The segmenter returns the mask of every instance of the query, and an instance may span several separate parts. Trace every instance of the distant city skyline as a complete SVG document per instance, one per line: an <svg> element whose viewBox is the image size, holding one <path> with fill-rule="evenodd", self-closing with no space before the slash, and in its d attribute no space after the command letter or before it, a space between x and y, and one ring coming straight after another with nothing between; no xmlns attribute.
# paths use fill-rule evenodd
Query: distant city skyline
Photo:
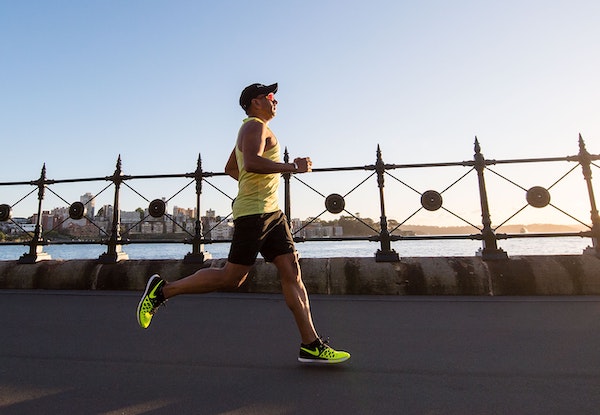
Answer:
<svg viewBox="0 0 600 415"><path fill-rule="evenodd" d="M292 215L292 220L297 222L308 221L317 216L323 221L329 222L343 216L353 216L374 219L378 223L378 216L363 215L359 212L342 212L338 215L326 214L319 213L300 218ZM157 221L149 215L149 206L144 207L140 205L132 210L120 209L120 216L123 223L130 224L140 221L140 208L147 221ZM196 217L196 207L184 207L173 205L169 213L169 202L166 197L159 198L164 202L166 209L166 215L176 218L181 218L185 217L191 220ZM570 224L540 221L528 222L510 222L506 226L514 225L525 228L532 225L539 228L539 225L562 225L570 226L574 229L584 229L588 223L584 218L580 221L574 220ZM405 229L409 228L413 229L423 227L459 228L469 225L481 228L481 223L475 222L462 221L462 223L450 225L438 225L425 222L421 223L411 222L404 226ZM87 218L94 219L95 214L96 196L89 191L79 197L79 201L85 205ZM69 206L62 206L50 209L42 208L44 214L56 216L61 223L69 217ZM229 206L222 215L209 206L202 218L226 218L232 214ZM112 220L113 204L104 204L98 209L98 213L102 212L103 219ZM34 212L28 215L13 215L13 219L18 217L35 221L38 212ZM395 217L387 216L388 220L396 224L399 222ZM193 225L188 225L187 230L193 234ZM527 206L534 211L540 210Z"/></svg>

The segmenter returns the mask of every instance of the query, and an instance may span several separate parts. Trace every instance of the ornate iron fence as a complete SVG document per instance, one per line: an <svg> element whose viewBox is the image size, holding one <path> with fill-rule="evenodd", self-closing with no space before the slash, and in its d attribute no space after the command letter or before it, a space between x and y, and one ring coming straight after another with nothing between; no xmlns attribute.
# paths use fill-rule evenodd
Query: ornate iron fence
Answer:
<svg viewBox="0 0 600 415"><path fill-rule="evenodd" d="M366 240L379 242L380 246L375 255L377 262L398 261L400 256L391 246L391 242L431 239L462 239L479 240L483 244L479 252L484 260L502 260L508 258L507 252L498 247L498 239L576 236L593 240L590 252L600 257L600 222L592 182L592 166L599 167L593 162L600 159L600 155L590 155L580 134L578 155L562 157L501 160L486 159L482 154L479 142L475 137L473 160L444 163L404 164L386 164L383 160L381 149L377 147L375 163L362 166L327 168L315 168L312 173L363 171L368 175L344 195L333 193L326 195L307 182L302 175L283 174L284 188L284 210L288 218L292 218L292 184L301 186L324 199L324 209L301 226L294 228L294 239L300 243L305 241ZM31 186L32 190L12 204L0 203L0 223L11 223L26 235L26 242L0 242L0 246L20 244L30 248L18 260L22 263L32 263L51 258L44 250L44 246L54 244L90 244L87 240L53 241L47 236L67 220L84 221L97 229L101 237L93 243L106 245L107 249L97 260L106 264L129 259L122 246L128 244L177 243L190 244L191 250L183 260L187 262L202 262L211 257L204 249L205 244L230 242L229 238L218 240L205 237L205 232L200 213L204 184L209 186L232 201L233 197L212 182L213 178L227 175L221 172L208 172L203 170L200 155L194 172L189 173L154 175L127 175L123 173L120 155L113 174L105 177L54 180L46 178L46 165L42 167L40 176L37 180L18 182L0 182L0 189L10 186ZM577 232L531 233L501 233L497 230L528 206L539 208L550 207L583 226L586 230ZM550 190L575 171L581 166L589 200L591 225L551 202ZM535 186L526 188L495 170L493 166L511 164L525 165L548 162L567 162L576 164L549 186ZM402 235L399 228L421 211L433 212L442 210L473 228L475 233L447 235ZM492 226L486 174L491 174L526 193L526 204L497 226ZM369 229L369 236L331 236L326 239L301 236L303 229L327 213L336 215L343 212ZM444 194L470 175L476 175L481 225L474 224L444 205ZM396 175L401 171L430 168L459 167L468 169L443 190L418 190ZM420 196L420 207L392 227L388 221L384 190L387 179ZM346 197L365 185L372 177L376 177L378 205L380 214L378 227L368 222L346 209ZM195 202L193 231L185 227L166 211L166 202L195 184ZM167 221L179 228L185 237L166 240L128 239L128 235L148 219ZM130 184L138 180L175 179L187 179L186 184L169 199L148 199ZM87 200L70 203L53 189L58 185L85 182L105 182L109 184ZM140 214L139 222L131 223L124 228L121 218L120 200L123 185L148 203L148 208ZM87 205L112 186L114 190L111 218L106 228L97 224L93 216L86 215ZM48 229L43 226L43 201L48 191L68 205L68 216ZM32 233L11 216L14 207L37 191L37 212ZM219 221L217 225L229 219L230 213ZM289 162L289 154L285 149L284 161Z"/></svg>

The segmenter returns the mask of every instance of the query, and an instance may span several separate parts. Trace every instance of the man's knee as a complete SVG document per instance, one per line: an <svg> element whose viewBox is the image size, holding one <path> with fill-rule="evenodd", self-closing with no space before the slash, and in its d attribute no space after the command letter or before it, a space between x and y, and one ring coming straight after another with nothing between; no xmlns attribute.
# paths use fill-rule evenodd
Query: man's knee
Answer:
<svg viewBox="0 0 600 415"><path fill-rule="evenodd" d="M223 270L224 272L224 286L229 289L236 289L240 287L245 281L248 275L250 267L231 263L227 262Z"/></svg>
<svg viewBox="0 0 600 415"><path fill-rule="evenodd" d="M275 258L274 263L278 269L282 283L290 282L289 283L297 282L301 281L301 272L300 268L299 259L297 252L281 255Z"/></svg>

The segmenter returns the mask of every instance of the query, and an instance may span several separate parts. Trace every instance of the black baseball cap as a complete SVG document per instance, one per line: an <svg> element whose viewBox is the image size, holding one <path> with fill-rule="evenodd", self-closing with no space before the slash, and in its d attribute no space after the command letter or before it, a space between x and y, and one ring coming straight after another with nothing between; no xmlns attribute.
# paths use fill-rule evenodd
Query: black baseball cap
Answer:
<svg viewBox="0 0 600 415"><path fill-rule="evenodd" d="M265 95L271 93L276 93L278 89L278 84L276 83L267 86L259 83L255 83L248 86L242 91L239 102L242 107L245 111L250 104L252 100L260 95Z"/></svg>

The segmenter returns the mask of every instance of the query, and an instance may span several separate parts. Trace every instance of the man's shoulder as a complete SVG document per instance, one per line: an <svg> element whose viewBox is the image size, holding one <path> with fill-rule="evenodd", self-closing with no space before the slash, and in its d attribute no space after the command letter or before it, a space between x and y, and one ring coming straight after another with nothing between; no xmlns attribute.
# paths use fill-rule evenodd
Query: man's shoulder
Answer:
<svg viewBox="0 0 600 415"><path fill-rule="evenodd" d="M249 137L266 138L272 134L272 133L267 124L263 121L257 118L253 118L251 119L246 119L243 125L240 127L239 136L241 138Z"/></svg>
<svg viewBox="0 0 600 415"><path fill-rule="evenodd" d="M240 128L240 131L244 132L247 131L253 131L258 132L263 131L263 130L268 128L268 127L265 122L257 118L246 118Z"/></svg>

